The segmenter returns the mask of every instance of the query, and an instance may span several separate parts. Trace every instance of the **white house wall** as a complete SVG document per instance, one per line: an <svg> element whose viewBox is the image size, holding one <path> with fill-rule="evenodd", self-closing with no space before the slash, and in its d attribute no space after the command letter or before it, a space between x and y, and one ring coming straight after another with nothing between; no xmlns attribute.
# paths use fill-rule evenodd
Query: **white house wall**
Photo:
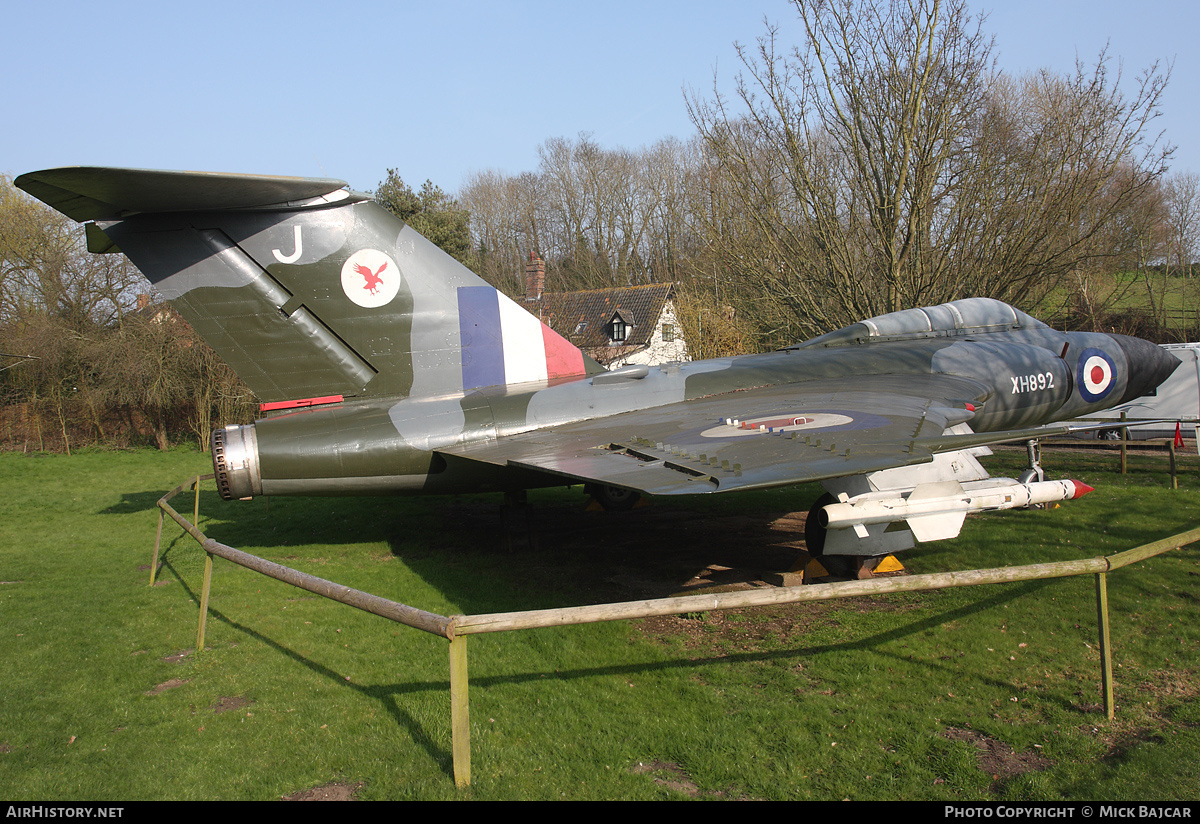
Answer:
<svg viewBox="0 0 1200 824"><path fill-rule="evenodd" d="M610 368L631 364L653 365L690 360L686 344L674 308L673 301L667 301L658 319L649 345L611 363ZM663 340L663 327L666 323L674 327L674 341Z"/></svg>

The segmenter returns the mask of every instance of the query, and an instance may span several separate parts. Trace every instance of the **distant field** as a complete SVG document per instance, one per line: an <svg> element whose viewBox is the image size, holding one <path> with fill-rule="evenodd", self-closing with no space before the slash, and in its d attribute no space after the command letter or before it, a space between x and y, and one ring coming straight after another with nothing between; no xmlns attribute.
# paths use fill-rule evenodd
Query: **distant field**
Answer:
<svg viewBox="0 0 1200 824"><path fill-rule="evenodd" d="M327 794L365 799L678 799L1193 800L1200 796L1200 596L1200 548L1190 547L1109 575L1118 711L1110 724L1101 710L1093 580L1089 577L482 636L470 638L472 787L455 790L451 763L446 642L304 593L217 560L205 651L193 650L203 554L168 521L159 587L147 587L158 496L193 474L210 471L207 457L194 451L0 456L0 798L20 800L270 799ZM201 494L201 528L216 539L301 570L441 614L499 611L670 595L704 583L742 587L790 561L801 535L769 528L781 514L807 510L818 490L805 488L655 504L623 516L586 512L578 489L534 493L537 546L507 549L499 538L498 497L220 501L210 486ZM1098 491L1058 509L972 517L958 540L919 547L902 558L913 573L1093 557L1125 549L1200 525L1200 466L1193 450L1184 463L1180 490L1169 490L1162 456L1136 456L1122 477L1113 454L1046 453L1049 475L1082 479ZM990 461L1000 475L1019 472L1021 452L1003 452ZM179 511L191 513L188 495L176 499Z"/></svg>
<svg viewBox="0 0 1200 824"><path fill-rule="evenodd" d="M1109 313L1131 312L1151 316L1155 313L1176 338L1183 339L1195 339L1195 330L1200 329L1200 277L1179 277L1152 270L1148 273L1136 272L1091 276L1086 279L1086 291L1093 304ZM1048 296L1042 303L1042 310L1034 309L1034 315L1042 319L1056 317L1067 307L1074 304L1072 297L1079 289L1078 283L1068 282Z"/></svg>

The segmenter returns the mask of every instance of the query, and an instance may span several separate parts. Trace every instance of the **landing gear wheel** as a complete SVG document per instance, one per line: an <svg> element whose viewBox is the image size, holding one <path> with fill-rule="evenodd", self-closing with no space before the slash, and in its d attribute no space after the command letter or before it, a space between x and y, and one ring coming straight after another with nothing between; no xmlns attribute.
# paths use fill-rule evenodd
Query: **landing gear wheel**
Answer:
<svg viewBox="0 0 1200 824"><path fill-rule="evenodd" d="M1040 466L1038 467L1028 468L1021 473L1017 479L1020 484L1028 484L1034 482L1040 482L1045 480L1044 471Z"/></svg>
<svg viewBox="0 0 1200 824"><path fill-rule="evenodd" d="M828 573L836 578L859 578L858 572L863 562L863 557L832 554L828 555L824 553L827 528L820 523L821 509L837 500L831 493L824 493L815 502L809 512L805 524L805 540L807 551L812 558L816 558Z"/></svg>
<svg viewBox="0 0 1200 824"><path fill-rule="evenodd" d="M819 519L820 511L826 506L836 501L831 493L824 493L815 502L809 512L805 522L805 540L808 553L813 557L823 557L826 532L826 527L822 526Z"/></svg>
<svg viewBox="0 0 1200 824"><path fill-rule="evenodd" d="M594 500L598 502L605 511L614 511L618 512L629 511L637 504L641 497L640 493L633 490L618 487L597 485L589 485L584 489Z"/></svg>

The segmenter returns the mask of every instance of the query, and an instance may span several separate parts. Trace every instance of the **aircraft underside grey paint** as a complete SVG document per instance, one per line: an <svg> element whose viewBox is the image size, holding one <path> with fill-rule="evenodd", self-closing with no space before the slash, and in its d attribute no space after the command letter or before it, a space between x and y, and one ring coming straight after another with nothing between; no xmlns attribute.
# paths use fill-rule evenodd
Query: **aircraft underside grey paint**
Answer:
<svg viewBox="0 0 1200 824"><path fill-rule="evenodd" d="M246 426L226 428L214 436L214 464L224 497L512 490L570 482L663 495L709 493L821 481L844 502L868 493L870 508L925 512L972 486L957 511L986 496L988 481L969 452L984 445L1047 434L1046 425L1087 415L1143 395L1167 377L1179 361L1151 343L1117 335L1060 332L997 300L971 299L869 319L775 353L607 372L554 332L364 196L344 190L340 181L79 168L23 174L15 183L77 220L89 220L89 244L122 250L263 400L292 406ZM890 536L873 520L829 532L841 551L868 554L911 541ZM940 535L957 529L924 514L920 533Z"/></svg>

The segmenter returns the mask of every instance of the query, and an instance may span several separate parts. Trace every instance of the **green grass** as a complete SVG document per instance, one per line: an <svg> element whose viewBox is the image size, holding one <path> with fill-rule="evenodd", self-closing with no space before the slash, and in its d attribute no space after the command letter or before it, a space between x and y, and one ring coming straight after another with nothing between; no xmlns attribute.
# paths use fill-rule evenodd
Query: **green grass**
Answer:
<svg viewBox="0 0 1200 824"><path fill-rule="evenodd" d="M1101 705L1092 577L533 631L470 637L472 786L456 791L451 767L447 643L216 561L206 650L193 648L204 555L168 521L159 587L147 587L159 495L209 465L206 456L190 451L0 456L0 796L12 800L271 799L338 782L363 799L799 799L1094 800L1195 799L1200 793L1194 765L1200 761L1198 551L1190 547L1109 575L1118 707L1115 722L1105 721ZM201 495L201 529L220 541L317 575L441 614L486 612L609 600L658 558L632 534L679 510L678 541L697 518L764 521L781 512L807 509L816 492L809 488L664 504L625 520L583 514L575 489L531 493L534 508L588 533L549 531L537 549L505 550L497 539L496 498L357 499L220 502L209 486ZM1116 457L1046 453L1050 476L1080 478L1098 491L1054 510L971 517L959 540L917 547L902 558L914 573L1092 557L1129 548L1200 523L1195 455L1175 491L1167 490L1164 459L1134 458L1128 476L1115 474ZM707 544L680 570L678 585L711 560ZM998 475L1019 472L1019 454L992 458ZM174 502L190 514L190 492Z"/></svg>
<svg viewBox="0 0 1200 824"><path fill-rule="evenodd" d="M1164 332L1169 332L1179 339L1186 339L1195 332L1200 314L1200 278L1179 276L1173 272L1169 276L1152 269L1148 271L1129 271L1090 276L1088 280L1088 295L1094 306L1104 314L1119 315L1124 312L1149 313L1153 307L1164 326ZM1056 287L1042 302L1041 308L1032 307L1035 316L1047 321L1065 307L1074 305L1079 284L1069 280Z"/></svg>

